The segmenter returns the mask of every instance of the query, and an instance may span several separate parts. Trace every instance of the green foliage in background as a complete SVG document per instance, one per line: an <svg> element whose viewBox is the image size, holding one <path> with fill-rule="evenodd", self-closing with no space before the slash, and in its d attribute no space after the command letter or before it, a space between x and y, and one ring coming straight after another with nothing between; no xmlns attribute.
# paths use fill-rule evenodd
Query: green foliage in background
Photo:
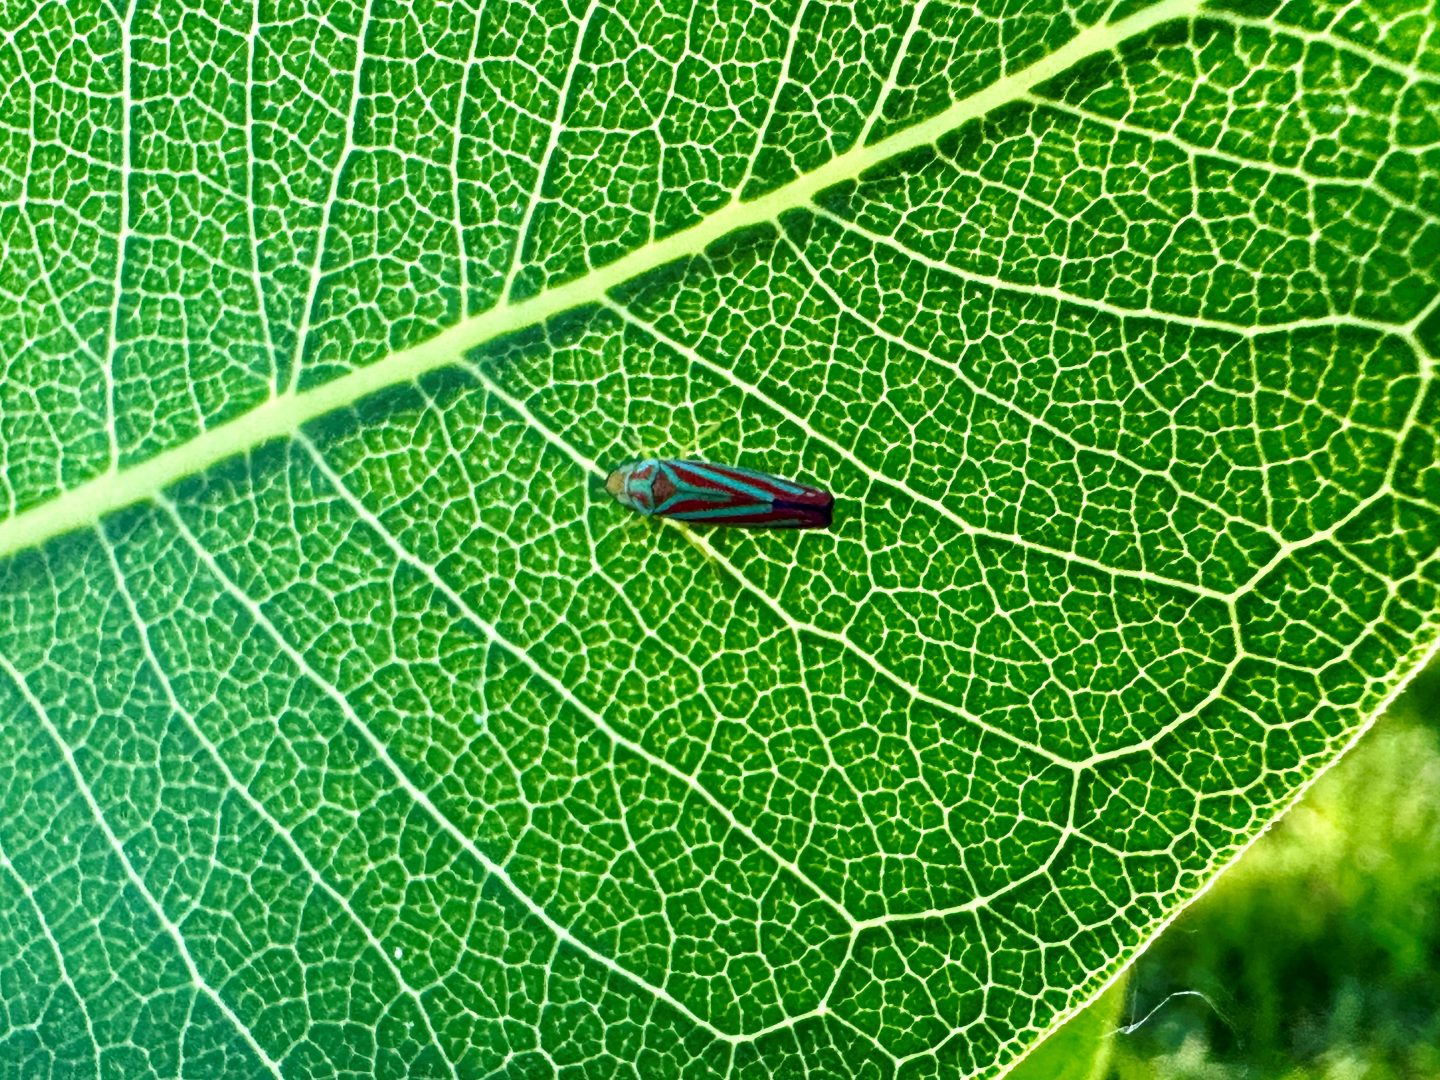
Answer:
<svg viewBox="0 0 1440 1080"><path fill-rule="evenodd" d="M31 1076L947 1077L996 1075L1087 998L1345 746L1432 649L1440 621L1440 22L1431 0L969 1L469 0L43 1L0 6L0 1070ZM605 468L645 452L729 460L825 485L837 494L837 528L814 535L700 532L632 518L596 490Z"/></svg>
<svg viewBox="0 0 1440 1080"><path fill-rule="evenodd" d="M1411 1080L1440 1075L1440 748L1440 669L1432 669L1413 686L1349 757L1327 776L1139 960L1131 974L1130 1007L1142 1014L1174 991L1189 990L1205 994L1213 1008L1193 997L1174 999L1138 1030L1115 1039L1114 1080Z"/></svg>

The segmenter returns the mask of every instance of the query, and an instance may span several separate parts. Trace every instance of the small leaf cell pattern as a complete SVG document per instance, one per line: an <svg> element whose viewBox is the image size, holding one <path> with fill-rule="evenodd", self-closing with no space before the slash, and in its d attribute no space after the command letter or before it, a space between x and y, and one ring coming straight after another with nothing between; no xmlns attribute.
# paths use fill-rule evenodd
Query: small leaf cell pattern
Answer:
<svg viewBox="0 0 1440 1080"><path fill-rule="evenodd" d="M780 0L759 5L677 0L28 1L0 6L0 1075L20 1078L325 1077L690 1080L998 1078L1105 985L1368 727L1436 648L1440 627L1440 16L1433 0Z"/></svg>

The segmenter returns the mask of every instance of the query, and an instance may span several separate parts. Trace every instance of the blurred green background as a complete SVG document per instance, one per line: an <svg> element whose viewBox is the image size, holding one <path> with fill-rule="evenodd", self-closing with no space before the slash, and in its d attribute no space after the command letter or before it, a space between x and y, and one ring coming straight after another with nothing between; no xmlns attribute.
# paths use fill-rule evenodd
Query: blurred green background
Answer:
<svg viewBox="0 0 1440 1080"><path fill-rule="evenodd" d="M1127 979L1035 1052L1013 1075L1018 1080L1417 1080L1440 1077L1440 664L1432 664L1331 772L1135 962ZM1151 1018L1128 1033L1116 1030L1147 1016Z"/></svg>

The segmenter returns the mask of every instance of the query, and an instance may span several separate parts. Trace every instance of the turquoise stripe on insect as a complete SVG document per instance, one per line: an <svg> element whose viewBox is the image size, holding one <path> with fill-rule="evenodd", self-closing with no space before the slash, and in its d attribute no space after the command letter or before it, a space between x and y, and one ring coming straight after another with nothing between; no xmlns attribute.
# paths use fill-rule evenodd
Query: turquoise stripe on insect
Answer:
<svg viewBox="0 0 1440 1080"><path fill-rule="evenodd" d="M815 489L796 484L775 476L741 466L726 466L726 472L748 476L763 483L769 484L793 496L802 496ZM708 470L714 467L691 463L691 467ZM770 498L767 492L761 497Z"/></svg>
<svg viewBox="0 0 1440 1080"><path fill-rule="evenodd" d="M689 464L689 469L695 473L705 477L722 489L740 490L750 495L759 502L769 503L773 497L771 493L741 481L732 476L721 474L699 464ZM717 494L704 489L686 488L695 493L694 497L705 497ZM794 486L775 483L775 487L792 488ZM742 473L746 471L736 468L732 472Z"/></svg>
<svg viewBox="0 0 1440 1080"><path fill-rule="evenodd" d="M733 506L719 507L705 510L683 511L670 515L679 520L693 521L698 520L705 520L741 516L748 516L766 512L769 508L768 502L761 504L745 504Z"/></svg>

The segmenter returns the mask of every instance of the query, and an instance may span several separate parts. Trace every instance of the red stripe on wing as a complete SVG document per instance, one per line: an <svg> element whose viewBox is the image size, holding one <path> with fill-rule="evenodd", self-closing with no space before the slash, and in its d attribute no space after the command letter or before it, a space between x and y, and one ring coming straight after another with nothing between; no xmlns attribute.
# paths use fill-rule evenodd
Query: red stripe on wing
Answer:
<svg viewBox="0 0 1440 1080"><path fill-rule="evenodd" d="M786 480L763 473L715 463L674 460L665 463L683 484L711 491L721 491L733 494L737 501L756 501L758 491L771 501L788 501L808 505L821 505L832 497L826 491L799 482Z"/></svg>

